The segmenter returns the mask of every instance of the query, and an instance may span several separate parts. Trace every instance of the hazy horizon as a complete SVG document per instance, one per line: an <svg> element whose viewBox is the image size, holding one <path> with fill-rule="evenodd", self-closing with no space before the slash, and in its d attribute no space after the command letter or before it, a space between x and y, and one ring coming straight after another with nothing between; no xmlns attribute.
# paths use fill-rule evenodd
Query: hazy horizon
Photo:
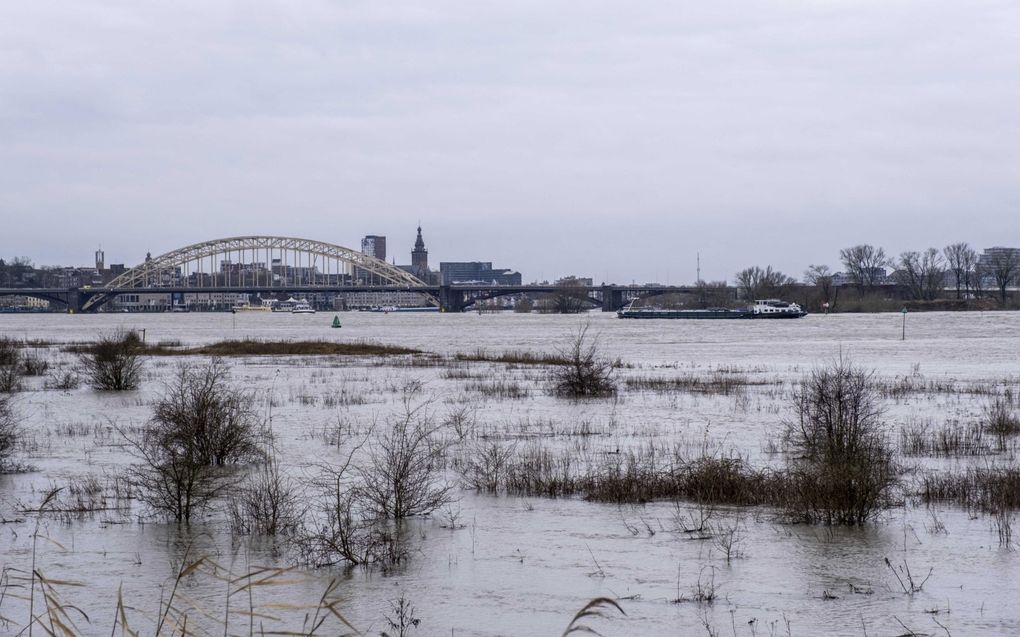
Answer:
<svg viewBox="0 0 1020 637"><path fill-rule="evenodd" d="M743 267L770 265L798 279L813 262L839 269L839 249L864 242L882 246L890 256L966 240L978 250L995 245L1020 246L1020 119L1015 108L1020 98L1020 6L1004 0L967 3L844 1L676 3L636 8L612 2L412 3L349 2L143 5L57 0L9 6L0 27L0 257L27 256L38 264L86 265L101 244L108 263L135 263L190 243L236 235L273 234L322 240L357 249L364 234L386 235L389 260L407 264L420 221L431 263L477 260L520 271L527 282L574 274L612 282L692 282L700 252L703 279L729 281Z"/></svg>

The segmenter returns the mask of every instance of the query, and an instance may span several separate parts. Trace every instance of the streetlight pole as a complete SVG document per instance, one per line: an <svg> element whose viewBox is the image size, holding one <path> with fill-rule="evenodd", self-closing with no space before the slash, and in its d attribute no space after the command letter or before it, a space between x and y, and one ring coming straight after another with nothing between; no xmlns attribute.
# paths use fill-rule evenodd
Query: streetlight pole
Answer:
<svg viewBox="0 0 1020 637"><path fill-rule="evenodd" d="M905 306L901 311L902 315L902 329L901 340L905 341L905 332L906 318L908 310Z"/></svg>

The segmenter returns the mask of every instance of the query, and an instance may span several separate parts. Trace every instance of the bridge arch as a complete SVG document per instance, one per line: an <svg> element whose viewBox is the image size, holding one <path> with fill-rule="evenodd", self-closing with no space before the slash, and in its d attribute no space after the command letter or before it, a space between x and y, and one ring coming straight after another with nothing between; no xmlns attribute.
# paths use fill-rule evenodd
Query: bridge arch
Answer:
<svg viewBox="0 0 1020 637"><path fill-rule="evenodd" d="M147 289L188 287L191 281L212 281L212 285L195 285L195 291L214 291L216 287L242 287L250 285L260 288L279 287L284 290L288 285L275 286L275 270L297 273L302 278L301 287L327 287L332 289L352 284L355 276L369 277L374 284L406 289L425 287L425 283L410 273L384 261L340 245L314 240L290 237L252 235L212 240L193 244L150 258L120 275L104 286L105 291L94 295L82 305L83 312L95 309L114 296L132 289ZM238 269L249 256L252 264L262 265L262 270Z"/></svg>

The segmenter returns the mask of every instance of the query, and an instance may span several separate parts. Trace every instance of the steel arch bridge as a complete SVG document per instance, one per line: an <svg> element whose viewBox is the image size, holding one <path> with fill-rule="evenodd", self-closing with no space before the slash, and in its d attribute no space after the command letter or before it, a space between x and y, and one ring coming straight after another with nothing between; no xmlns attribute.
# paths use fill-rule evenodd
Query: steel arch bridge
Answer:
<svg viewBox="0 0 1020 637"><path fill-rule="evenodd" d="M88 298L81 306L82 311L94 310L115 296L134 290L155 292L162 288L184 289L200 292L242 288L272 289L303 288L348 288L359 282L386 288L409 290L428 287L423 281L408 272L379 259L339 245L301 238L255 235L212 240L194 244L151 258L122 274L103 286L104 290Z"/></svg>

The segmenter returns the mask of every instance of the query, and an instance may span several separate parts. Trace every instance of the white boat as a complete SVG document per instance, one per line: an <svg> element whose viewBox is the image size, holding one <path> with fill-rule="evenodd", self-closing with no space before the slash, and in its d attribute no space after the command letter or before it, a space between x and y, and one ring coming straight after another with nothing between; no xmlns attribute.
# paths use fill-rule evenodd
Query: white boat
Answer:
<svg viewBox="0 0 1020 637"><path fill-rule="evenodd" d="M296 314L312 314L317 311L305 300L300 300L295 303L289 312Z"/></svg>
<svg viewBox="0 0 1020 637"><path fill-rule="evenodd" d="M753 314L752 318L800 318L808 314L796 303L790 303L782 301L778 299L764 299L760 300L755 300L754 305L750 308Z"/></svg>

